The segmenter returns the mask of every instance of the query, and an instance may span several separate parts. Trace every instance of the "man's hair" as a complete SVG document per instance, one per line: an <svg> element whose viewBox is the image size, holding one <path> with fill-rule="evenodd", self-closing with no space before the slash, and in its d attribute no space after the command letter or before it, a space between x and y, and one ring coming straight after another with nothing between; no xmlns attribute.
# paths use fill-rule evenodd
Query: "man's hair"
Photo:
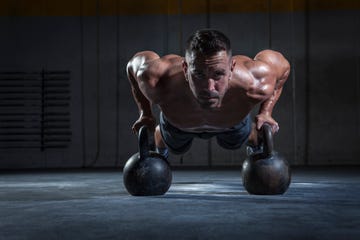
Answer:
<svg viewBox="0 0 360 240"><path fill-rule="evenodd" d="M186 50L185 54L187 55L192 53L196 55L201 55L208 56L216 53L220 51L226 51L229 56L231 56L231 49L230 40L222 32L212 29L203 29L197 31L192 35L188 38L186 45Z"/></svg>

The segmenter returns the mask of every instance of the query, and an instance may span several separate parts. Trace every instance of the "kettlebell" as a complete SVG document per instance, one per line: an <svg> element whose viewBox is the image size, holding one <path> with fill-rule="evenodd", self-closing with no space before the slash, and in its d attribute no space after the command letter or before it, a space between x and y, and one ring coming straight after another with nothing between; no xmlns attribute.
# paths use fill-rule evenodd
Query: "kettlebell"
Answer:
<svg viewBox="0 0 360 240"><path fill-rule="evenodd" d="M272 132L271 127L268 123L264 123L261 129L263 149L263 152L256 152L252 154L243 162L242 169L242 178L244 187L250 194L263 195L270 195L283 194L289 187L291 180L291 173L289 165L286 159L284 158L278 153L274 151L273 135Z"/></svg>
<svg viewBox="0 0 360 240"><path fill-rule="evenodd" d="M127 161L123 169L123 181L126 189L131 195L138 196L145 196L162 195L166 193L170 187L172 180L172 174L169 163L163 156L150 149L149 144L148 133L147 126L142 126L139 132L138 140L139 152L131 156Z"/></svg>

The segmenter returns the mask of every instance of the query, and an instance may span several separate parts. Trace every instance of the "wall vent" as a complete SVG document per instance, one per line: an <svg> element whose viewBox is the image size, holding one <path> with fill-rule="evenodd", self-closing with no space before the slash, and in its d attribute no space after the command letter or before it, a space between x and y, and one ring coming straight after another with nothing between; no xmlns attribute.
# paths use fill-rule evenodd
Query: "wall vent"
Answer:
<svg viewBox="0 0 360 240"><path fill-rule="evenodd" d="M33 148L43 151L50 148L67 148L71 140L70 115L70 71L47 71L43 70L38 72L0 72L0 149L16 149Z"/></svg>

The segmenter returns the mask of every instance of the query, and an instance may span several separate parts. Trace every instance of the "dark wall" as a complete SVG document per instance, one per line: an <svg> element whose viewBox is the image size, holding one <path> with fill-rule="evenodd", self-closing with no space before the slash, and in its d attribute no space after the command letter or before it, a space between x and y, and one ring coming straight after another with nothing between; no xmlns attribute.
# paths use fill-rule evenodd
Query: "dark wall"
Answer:
<svg viewBox="0 0 360 240"><path fill-rule="evenodd" d="M285 0L227 1L213 0L190 1L186 0L122 1L118 0L64 1L7 1L0 2L0 27L2 34L0 41L0 88L0 168L95 167L107 167L122 166L131 154L137 151L136 138L131 131L131 126L138 116L137 108L132 98L125 72L126 63L137 51L152 50L162 55L170 53L183 54L183 44L188 36L197 29L209 27L216 28L228 35L231 40L235 54L242 54L254 57L258 51L269 48L282 52L292 65L292 71L281 98L276 106L273 115L280 125L280 130L275 139L277 149L284 154L293 165L359 164L360 112L360 4L355 1ZM52 134L38 129L31 135L31 126L14 123L9 124L9 119L26 121L22 117L5 115L10 111L23 111L31 107L38 110L38 122L45 118L40 106L33 106L24 98L9 101L9 85L14 85L5 73L32 73L45 71L65 71L70 73L70 89L69 111L71 141L64 147L54 148L50 146L31 148L23 140L35 139L41 143L41 139ZM183 156L172 156L172 165L195 166L239 166L245 157L244 149L233 151L221 149L214 140L195 140L191 150ZM22 91L29 91L28 82L21 81Z"/></svg>

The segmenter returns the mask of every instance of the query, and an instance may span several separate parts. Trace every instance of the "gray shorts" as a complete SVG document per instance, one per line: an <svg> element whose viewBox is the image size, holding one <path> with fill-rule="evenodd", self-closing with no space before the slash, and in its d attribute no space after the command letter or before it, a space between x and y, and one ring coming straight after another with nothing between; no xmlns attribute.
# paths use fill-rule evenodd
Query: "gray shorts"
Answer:
<svg viewBox="0 0 360 240"><path fill-rule="evenodd" d="M223 132L219 132L211 133L213 132L196 133L188 132L181 130L170 124L161 111L160 116L160 130L163 140L171 152L175 154L181 154L186 152L191 148L192 142L194 138L209 139L213 137L216 137L218 144L222 147L226 149L237 149L241 147L247 140L250 134L251 130L251 119L249 114L238 124L228 130Z"/></svg>

